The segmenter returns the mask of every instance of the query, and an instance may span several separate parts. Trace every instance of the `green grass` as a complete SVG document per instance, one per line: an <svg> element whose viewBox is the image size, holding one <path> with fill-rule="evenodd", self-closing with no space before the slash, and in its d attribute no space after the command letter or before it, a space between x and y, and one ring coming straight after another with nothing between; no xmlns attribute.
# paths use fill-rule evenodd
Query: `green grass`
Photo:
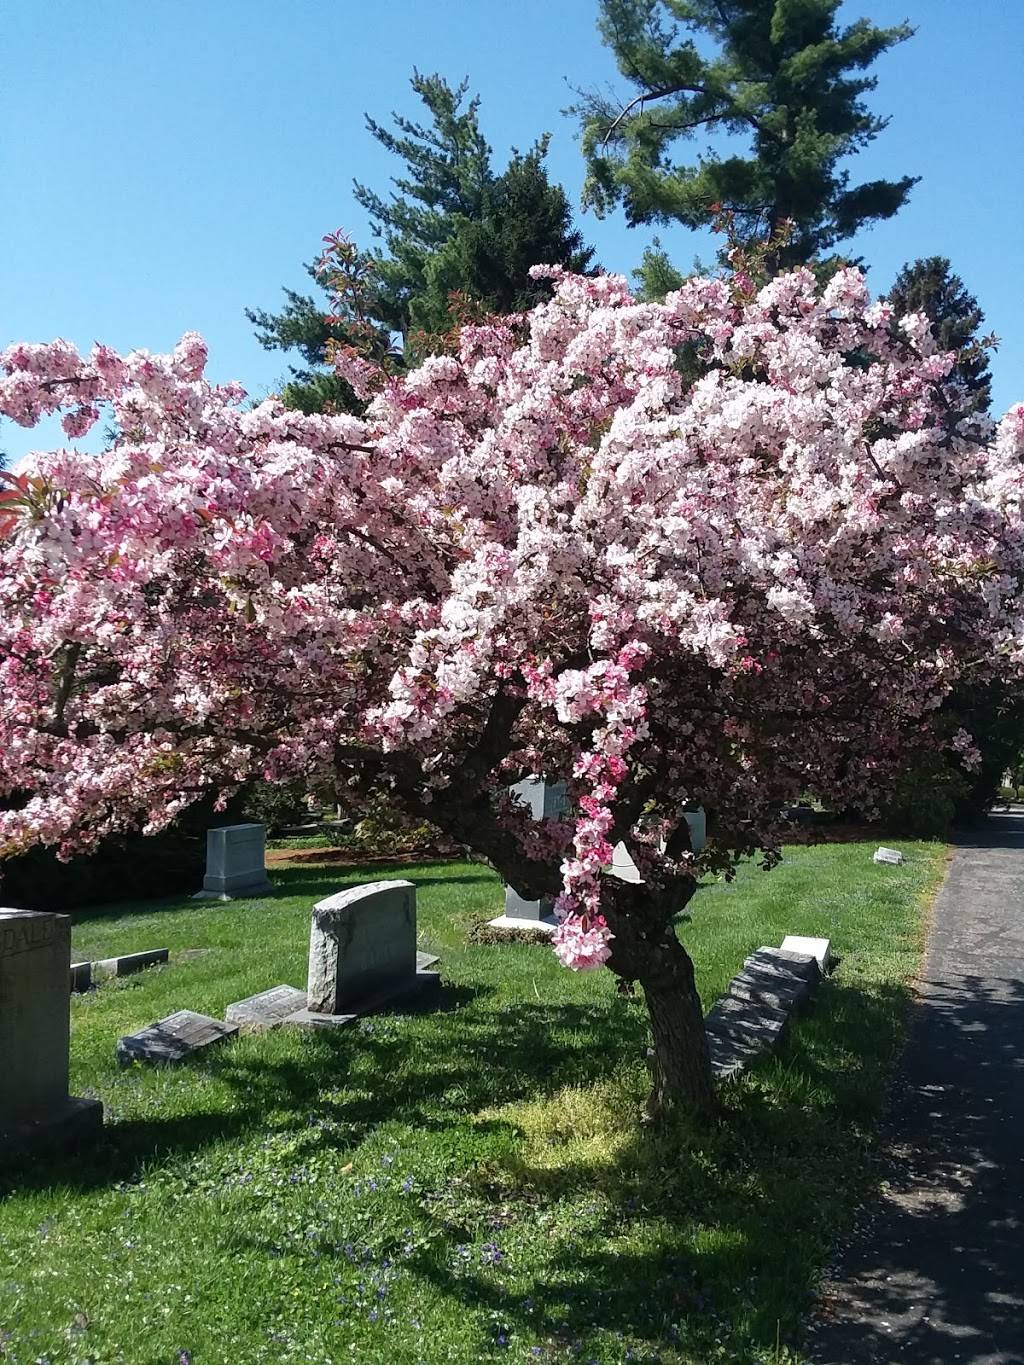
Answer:
<svg viewBox="0 0 1024 1365"><path fill-rule="evenodd" d="M70 1160L43 1159L0 1174L0 1359L5 1363L178 1365L181 1351L196 1365L290 1362L662 1362L784 1362L833 1237L846 1225L870 1175L870 1143L920 946L922 907L943 866L941 846L909 843L904 867L874 867L867 844L792 849L772 874L745 867L735 882L703 889L680 930L696 960L705 1005L709 1007L749 951L791 932L829 935L843 960L778 1055L726 1091L726 1118L713 1133L693 1134L682 1120L651 1130L636 1123L644 1085L644 1026L640 1003L616 996L610 974L570 975L545 947L467 945L469 926L500 908L501 890L488 872L473 865L437 863L366 868L276 867L276 895L237 903L150 902L82 912L73 931L76 958L170 946L172 963L73 999L72 1089L101 1096L108 1115L103 1144ZM421 943L441 953L445 992L435 1013L379 1016L331 1036L282 1032L241 1039L180 1068L119 1070L113 1061L116 1038L180 1007L221 1015L227 1003L283 981L303 985L310 903L338 885L395 876L417 883Z"/></svg>

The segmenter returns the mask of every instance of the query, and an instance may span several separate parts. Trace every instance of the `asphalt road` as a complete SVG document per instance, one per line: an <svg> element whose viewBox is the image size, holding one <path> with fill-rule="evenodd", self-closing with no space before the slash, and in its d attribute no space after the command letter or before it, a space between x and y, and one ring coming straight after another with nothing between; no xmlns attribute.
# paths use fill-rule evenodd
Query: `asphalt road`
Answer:
<svg viewBox="0 0 1024 1365"><path fill-rule="evenodd" d="M842 1255L825 1290L806 1350L816 1365L857 1365L896 1362L906 1365L1024 1365L1024 810L993 816L983 831L959 838L947 879L938 895L906 1049L886 1129L885 1156L888 1177L882 1196Z"/></svg>

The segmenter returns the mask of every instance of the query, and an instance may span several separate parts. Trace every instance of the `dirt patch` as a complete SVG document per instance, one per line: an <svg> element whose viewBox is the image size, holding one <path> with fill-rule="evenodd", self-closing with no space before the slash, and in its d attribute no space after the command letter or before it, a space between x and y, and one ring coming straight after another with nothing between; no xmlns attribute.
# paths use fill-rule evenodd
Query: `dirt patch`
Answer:
<svg viewBox="0 0 1024 1365"><path fill-rule="evenodd" d="M307 849L267 849L266 861L269 866L342 865L357 867L387 864L407 864L429 861L468 861L463 856L461 849L444 849L430 848L383 854L361 853L350 849L326 847Z"/></svg>

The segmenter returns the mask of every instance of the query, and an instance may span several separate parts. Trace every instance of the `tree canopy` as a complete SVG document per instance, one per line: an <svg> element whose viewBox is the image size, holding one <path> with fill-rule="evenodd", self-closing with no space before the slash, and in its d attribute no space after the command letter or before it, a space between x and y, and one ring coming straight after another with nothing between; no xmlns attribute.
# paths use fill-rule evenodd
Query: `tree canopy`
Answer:
<svg viewBox="0 0 1024 1365"><path fill-rule="evenodd" d="M772 238L785 220L794 227L779 255L779 266L810 262L846 240L868 223L892 216L907 199L914 177L853 183L844 162L882 132L887 121L871 112L864 98L877 84L869 69L880 55L912 34L906 24L882 29L862 19L842 28L835 22L841 0L601 0L599 28L631 90L621 102L598 91L586 95L578 107L588 168L585 198L601 212L621 202L630 224L680 222L692 228L704 226L718 206L732 213L743 238ZM673 159L675 147L703 140L687 161Z"/></svg>
<svg viewBox="0 0 1024 1365"><path fill-rule="evenodd" d="M926 318L870 303L862 275L848 268L823 288L803 269L756 287L747 274L689 281L660 304L634 302L621 278L550 271L556 294L525 316L463 327L457 348L396 377L367 362L357 380L368 402L364 415L303 415L271 399L249 410L237 389L207 383L203 340L189 333L169 357L96 348L85 358L66 342L10 347L0 358L0 413L28 425L59 409L69 435L82 434L111 407L121 436L95 460L56 450L7 483L0 534L0 857L41 841L71 852L123 826L161 827L205 793L301 774L320 789L376 791L465 844L525 896L558 895L557 953L573 968L605 965L642 988L650 1011L658 1095L713 1107L707 1047L691 963L672 925L703 877L760 848L769 864L778 857L783 808L807 788L870 811L918 754L939 751L966 768L979 761L971 736L941 711L961 677L1019 676L1024 612L1024 404L1010 411L991 441L947 424L945 382L956 355L938 353ZM535 823L507 795L510 784L536 773L568 783L567 816ZM695 856L683 812L701 804L713 815L713 840ZM609 875L616 840L626 841L644 880L628 884ZM683 346L695 362L692 379L676 363Z"/></svg>

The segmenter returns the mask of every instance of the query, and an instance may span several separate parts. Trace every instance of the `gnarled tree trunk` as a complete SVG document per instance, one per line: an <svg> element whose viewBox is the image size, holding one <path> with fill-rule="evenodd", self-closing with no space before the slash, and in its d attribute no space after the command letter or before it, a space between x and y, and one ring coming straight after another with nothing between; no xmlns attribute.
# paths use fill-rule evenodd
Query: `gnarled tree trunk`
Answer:
<svg viewBox="0 0 1024 1365"><path fill-rule="evenodd" d="M648 884L622 884L607 895L606 917L614 936L609 967L624 979L638 983L644 991L652 1034L652 1086L647 1112L652 1119L671 1105L680 1105L699 1119L709 1118L718 1111L706 1034L692 961L677 936L671 919L692 894L692 882L682 887L676 881L671 888L656 890Z"/></svg>

